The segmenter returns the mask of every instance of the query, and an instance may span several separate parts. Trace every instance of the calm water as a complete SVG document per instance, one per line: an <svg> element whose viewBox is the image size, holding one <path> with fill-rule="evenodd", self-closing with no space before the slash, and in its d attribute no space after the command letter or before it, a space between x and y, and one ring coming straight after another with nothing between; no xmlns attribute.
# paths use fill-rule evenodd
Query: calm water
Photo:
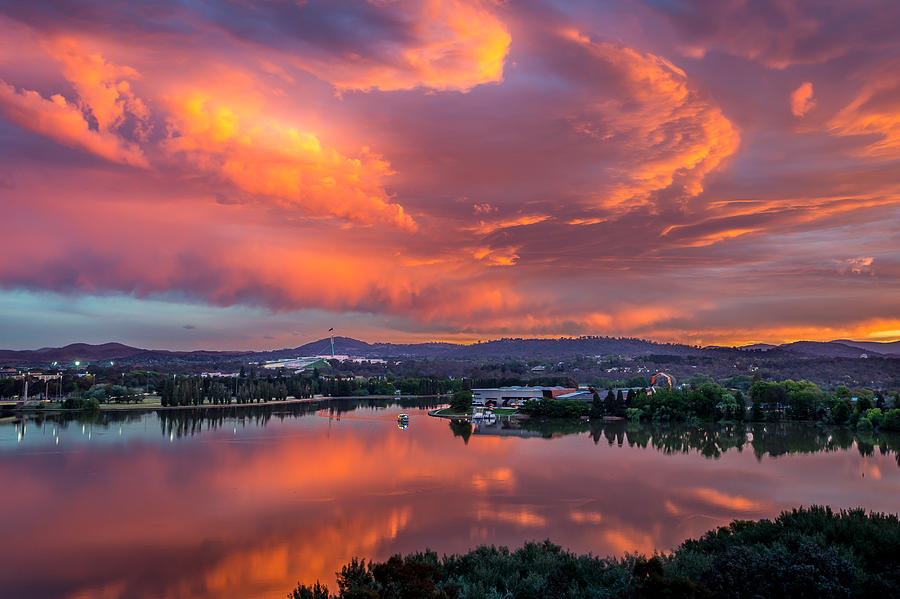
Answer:
<svg viewBox="0 0 900 599"><path fill-rule="evenodd" d="M394 553L429 547L441 552L459 552L481 543L519 545L523 540L548 538L575 551L602 554L671 548L685 538L736 518L770 517L787 507L815 503L897 512L900 508L900 475L894 438L857 440L845 431L825 431L808 426L726 429L647 428L616 423L590 430L587 425L558 430L472 429L427 416L425 407L344 403L342 414L305 405L244 412L208 411L213 417L180 413L99 416L94 422L47 420L0 424L0 511L3 521L0 549L0 597L283 597L299 581L323 580L334 587L334 570L354 555L383 559ZM395 416L404 411L412 415L409 429L399 431Z"/></svg>

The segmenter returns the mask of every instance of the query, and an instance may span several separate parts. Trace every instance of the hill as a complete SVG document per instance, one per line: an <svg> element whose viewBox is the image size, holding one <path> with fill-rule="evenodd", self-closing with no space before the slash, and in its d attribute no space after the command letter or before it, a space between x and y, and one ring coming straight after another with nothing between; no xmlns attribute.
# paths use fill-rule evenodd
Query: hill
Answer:
<svg viewBox="0 0 900 599"><path fill-rule="evenodd" d="M334 337L334 354L368 358L395 359L476 360L551 360L582 356L668 356L683 357L738 358L756 354L764 354L773 359L797 356L816 358L859 358L864 353L871 357L900 357L900 342L885 343L842 340L826 342L800 341L779 345L757 344L740 347L711 346L703 348L681 344L662 343L634 338L584 336L549 339L521 338L506 338L466 345L453 343L433 342L404 344L386 343L370 343L349 337ZM43 348L36 350L0 350L0 365L15 366L46 366L54 362L69 364L76 360L86 363L115 362L125 364L153 365L170 364L206 364L271 360L316 355L329 355L331 351L331 338L323 338L297 347L268 351L177 351L146 349L115 343L93 344L77 343L57 348Z"/></svg>
<svg viewBox="0 0 900 599"><path fill-rule="evenodd" d="M846 346L855 347L870 352L874 352L879 354L888 355L900 356L900 341L890 342L864 342L848 340L837 340L830 342L841 344Z"/></svg>
<svg viewBox="0 0 900 599"><path fill-rule="evenodd" d="M799 341L791 343L780 345L781 348L791 352L807 356L845 358L858 358L865 352L859 348L836 342L826 342Z"/></svg>
<svg viewBox="0 0 900 599"><path fill-rule="evenodd" d="M430 342L409 344L377 343L372 344L348 337L335 337L334 353L373 358L432 358L469 360L476 359L532 359L553 358L580 355L698 355L703 351L699 348L687 345L659 343L635 338L589 337L546 339L507 338L466 345L461 344ZM329 337L294 348L254 354L259 359L275 359L306 355L318 355L329 354L331 350Z"/></svg>
<svg viewBox="0 0 900 599"><path fill-rule="evenodd" d="M157 364L175 361L202 362L229 359L246 354L246 352L210 351L203 350L193 351L176 351L143 349L113 342L101 344L73 343L60 348L43 348L36 350L0 350L0 365L16 366L47 365L57 362L61 364L71 364L76 360L84 363L115 362L131 364Z"/></svg>

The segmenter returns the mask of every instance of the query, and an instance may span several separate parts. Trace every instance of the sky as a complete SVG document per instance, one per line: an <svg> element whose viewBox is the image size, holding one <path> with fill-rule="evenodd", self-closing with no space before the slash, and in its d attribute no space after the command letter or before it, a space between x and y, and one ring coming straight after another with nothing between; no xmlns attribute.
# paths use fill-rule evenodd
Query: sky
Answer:
<svg viewBox="0 0 900 599"><path fill-rule="evenodd" d="M900 154L900 4L890 0L589 0L335 0L201 1L48 0L0 3L0 347L17 348L109 341L173 349L258 349L292 347L335 332L372 341L471 341L512 336L614 335L706 345L848 338L884 341L900 340Z"/></svg>

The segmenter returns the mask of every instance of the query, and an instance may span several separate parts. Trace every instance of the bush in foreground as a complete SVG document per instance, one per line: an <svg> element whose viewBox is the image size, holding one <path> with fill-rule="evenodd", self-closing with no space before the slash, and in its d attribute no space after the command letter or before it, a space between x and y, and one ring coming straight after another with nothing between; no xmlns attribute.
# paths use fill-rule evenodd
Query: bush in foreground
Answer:
<svg viewBox="0 0 900 599"><path fill-rule="evenodd" d="M382 563L354 560L337 573L338 595L330 595L326 587L298 585L288 597L295 599L402 599L464 599L611 598L638 599L654 597L749 599L767 597L801 598L900 597L900 520L894 515L868 514L860 509L835 513L829 508L812 506L783 513L775 520L737 521L685 542L670 553L653 556L627 555L618 559L573 554L548 541L526 544L514 552L505 547L481 546L465 554L439 557L435 552L396 555Z"/></svg>

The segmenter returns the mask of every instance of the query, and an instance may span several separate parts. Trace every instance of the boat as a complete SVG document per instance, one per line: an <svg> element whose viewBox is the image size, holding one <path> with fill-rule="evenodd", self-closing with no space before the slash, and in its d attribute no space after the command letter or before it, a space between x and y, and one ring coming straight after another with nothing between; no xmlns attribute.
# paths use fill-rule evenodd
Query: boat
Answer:
<svg viewBox="0 0 900 599"><path fill-rule="evenodd" d="M398 424L398 428L402 430L406 430L409 425L409 415L405 413L400 413L397 418Z"/></svg>

